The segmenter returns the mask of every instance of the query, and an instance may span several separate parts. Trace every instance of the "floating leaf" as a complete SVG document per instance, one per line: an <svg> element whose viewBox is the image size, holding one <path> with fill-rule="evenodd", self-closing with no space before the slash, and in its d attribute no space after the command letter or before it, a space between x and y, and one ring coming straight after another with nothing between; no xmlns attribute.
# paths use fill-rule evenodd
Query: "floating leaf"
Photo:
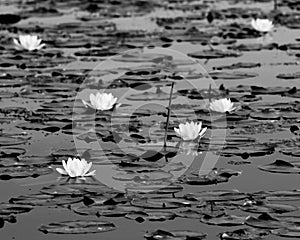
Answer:
<svg viewBox="0 0 300 240"><path fill-rule="evenodd" d="M198 240L204 239L206 238L206 234L198 232L196 232L188 230L177 230L171 231L161 230L159 229L152 232L148 232L143 236L147 239L152 240L185 240L189 239Z"/></svg>
<svg viewBox="0 0 300 240"><path fill-rule="evenodd" d="M217 190L215 191L207 191L191 193L185 194L187 195L183 196L189 200L201 200L209 202L214 202L233 201L238 201L247 198L247 195L236 190Z"/></svg>
<svg viewBox="0 0 300 240"><path fill-rule="evenodd" d="M22 178L31 177L35 178L40 176L43 175L50 174L54 171L52 169L48 167L34 166L30 166L24 165L26 166L19 165L15 165L17 166L0 167L0 179L3 180L9 180L13 178Z"/></svg>
<svg viewBox="0 0 300 240"><path fill-rule="evenodd" d="M293 224L282 221L279 219L272 216L267 213L263 213L257 217L250 216L246 219L245 224L256 228L273 229L281 228L287 226L293 226L291 225Z"/></svg>
<svg viewBox="0 0 300 240"><path fill-rule="evenodd" d="M79 207L73 209L74 212L79 214L82 215L93 215L98 217L102 216L109 217L120 217L124 216L129 213L142 211L143 209L138 207L125 205L116 205L118 206L112 205L103 205L103 203L108 199L103 199L103 201L89 206Z"/></svg>
<svg viewBox="0 0 300 240"><path fill-rule="evenodd" d="M142 222L146 220L151 221L160 221L173 220L176 216L177 215L171 212L159 211L149 211L145 212L141 211L142 212L132 212L125 215L126 218L134 220L138 222Z"/></svg>
<svg viewBox="0 0 300 240"><path fill-rule="evenodd" d="M210 225L227 226L236 226L243 225L246 219L247 218L242 216L228 215L223 215L215 217L212 217L208 215L204 215L200 220L202 222Z"/></svg>
<svg viewBox="0 0 300 240"><path fill-rule="evenodd" d="M63 196L56 196L56 197L46 194L37 193L37 194L26 195L17 197L16 198L12 198L8 201L11 203L23 205L36 206L53 206L70 204L80 202L84 199L81 197Z"/></svg>
<svg viewBox="0 0 300 240"><path fill-rule="evenodd" d="M215 49L211 50L207 50L199 51L187 54L190 56L195 58L206 59L222 58L229 57L238 57L242 55L240 52L227 50L220 50Z"/></svg>
<svg viewBox="0 0 300 240"><path fill-rule="evenodd" d="M292 163L282 160L276 160L275 162L262 166L257 167L262 170L274 173L300 173L300 164L296 163Z"/></svg>
<svg viewBox="0 0 300 240"><path fill-rule="evenodd" d="M296 72L294 73L285 73L279 74L275 77L282 79L288 80L295 79L300 79L300 72Z"/></svg>
<svg viewBox="0 0 300 240"><path fill-rule="evenodd" d="M142 199L137 198L132 200L131 203L134 206L152 209L174 209L187 206L190 206L194 203L192 202L182 198L167 198L157 197L155 198L140 198Z"/></svg>
<svg viewBox="0 0 300 240"><path fill-rule="evenodd" d="M272 230L271 231L272 234L277 235L282 237L295 238L299 238L300 236L300 231L299 226L293 226L285 228L284 228Z"/></svg>
<svg viewBox="0 0 300 240"><path fill-rule="evenodd" d="M298 208L292 205L283 204L271 203L266 202L262 201L248 201L245 203L239 208L243 210L243 211L255 213L261 213L265 212L272 213L277 213L279 214L294 211L298 210Z"/></svg>
<svg viewBox="0 0 300 240"><path fill-rule="evenodd" d="M231 232L224 232L219 234L220 239L223 240L256 240L261 239L268 235L269 233L268 231L255 229L249 228L244 228L236 230L235 230Z"/></svg>
<svg viewBox="0 0 300 240"><path fill-rule="evenodd" d="M32 206L28 205L23 205L7 203L0 203L0 214L3 215L17 214L26 213L32 210L33 208Z"/></svg>
<svg viewBox="0 0 300 240"><path fill-rule="evenodd" d="M217 71L215 72L210 72L209 74L212 78L212 79L233 80L237 80L251 78L258 76L258 74L257 73L241 72L231 72Z"/></svg>
<svg viewBox="0 0 300 240"><path fill-rule="evenodd" d="M116 227L113 223L105 221L85 220L77 220L73 221L68 221L53 223L51 223L47 225L43 225L39 227L39 230L43 232L44 233L65 234L79 234L98 233L105 232L114 230L117 228Z"/></svg>

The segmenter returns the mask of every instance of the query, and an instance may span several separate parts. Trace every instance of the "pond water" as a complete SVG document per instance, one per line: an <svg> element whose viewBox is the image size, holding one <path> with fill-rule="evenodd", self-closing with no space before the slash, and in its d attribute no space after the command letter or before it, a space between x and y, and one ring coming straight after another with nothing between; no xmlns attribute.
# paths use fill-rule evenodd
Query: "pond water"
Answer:
<svg viewBox="0 0 300 240"><path fill-rule="evenodd" d="M0 124L0 233L1 239L73 239L196 239L291 239L300 237L300 192L299 187L300 157L300 101L300 70L300 3L292 0L280 0L275 11L274 2L266 0L180 1L173 0L93 1L33 1L0 1ZM96 170L94 177L70 178L61 175L54 169L62 167L62 161L70 157L79 157L93 163L91 170ZM184 141L175 134L174 128L188 121L200 121L207 130L203 137L194 141ZM113 93L119 103L112 110L98 111L85 106L82 99L90 103L90 95L99 92ZM36 51L16 50L13 40L24 34L38 35L46 46ZM234 104L235 110L225 113L217 113L210 110L211 101L228 97ZM274 26L271 32L262 33L253 29L250 23L252 18L267 18L273 21Z"/></svg>

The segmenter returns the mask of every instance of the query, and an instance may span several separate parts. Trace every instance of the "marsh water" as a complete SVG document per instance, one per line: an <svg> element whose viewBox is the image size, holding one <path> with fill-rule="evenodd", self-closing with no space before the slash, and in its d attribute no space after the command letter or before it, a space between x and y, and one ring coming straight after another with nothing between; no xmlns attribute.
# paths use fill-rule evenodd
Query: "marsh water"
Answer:
<svg viewBox="0 0 300 240"><path fill-rule="evenodd" d="M109 240L126 239L223 239L285 239L300 238L299 146L300 124L299 81L300 35L299 2L290 0L279 1L275 11L273 1L232 1L87 1L0 1L0 123L0 198L1 240L16 239L105 239ZM96 170L96 176L76 179L61 176L55 169L62 166L62 160L77 156L93 163L92 170ZM88 101L90 94L98 91L113 93L120 105L112 111L94 111L85 107L81 99ZM174 128L187 121L200 121L208 129L204 137L195 142L184 142L174 133ZM16 50L12 40L23 34L38 35L47 46L37 51ZM234 112L221 114L211 112L208 107L211 100L229 97L236 107ZM252 18L268 18L274 22L274 29L266 34L255 31L250 24ZM174 83L166 148L164 142L172 81ZM233 238L224 237L237 229L248 229L237 232ZM176 235L176 230L182 230L181 235Z"/></svg>

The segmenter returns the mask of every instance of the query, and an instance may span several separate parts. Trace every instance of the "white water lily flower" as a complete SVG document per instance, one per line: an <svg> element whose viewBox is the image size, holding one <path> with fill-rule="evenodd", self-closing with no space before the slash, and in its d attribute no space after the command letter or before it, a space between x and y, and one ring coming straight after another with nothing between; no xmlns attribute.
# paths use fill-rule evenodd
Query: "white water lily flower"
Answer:
<svg viewBox="0 0 300 240"><path fill-rule="evenodd" d="M267 19L252 19L251 24L254 29L260 32L268 32L272 30L273 29L273 25L272 21L271 21Z"/></svg>
<svg viewBox="0 0 300 240"><path fill-rule="evenodd" d="M88 163L87 162L85 159L73 158L73 159L69 157L67 162L66 164L65 160L62 161L63 167L65 169L60 168L56 168L56 171L63 175L67 175L70 177L85 177L95 175L95 172L96 170L89 172L88 172L90 169L92 165L92 162Z"/></svg>
<svg viewBox="0 0 300 240"><path fill-rule="evenodd" d="M85 102L87 101L82 100L83 104L87 107L90 107L94 109L103 111L104 110L109 110L113 108L116 103L117 99L111 94L113 93L106 94L108 93L102 93L98 92L96 95L92 94L90 94L90 103Z"/></svg>
<svg viewBox="0 0 300 240"><path fill-rule="evenodd" d="M24 50L24 49L29 51L38 50L39 50L45 46L45 44L43 43L41 44L42 39L39 39L38 36L34 35L20 35L18 39L13 39L13 41L15 45L18 50Z"/></svg>
<svg viewBox="0 0 300 240"><path fill-rule="evenodd" d="M210 110L217 112L223 113L228 112L230 112L236 109L230 99L224 98L223 99L213 100L210 104L209 106Z"/></svg>
<svg viewBox="0 0 300 240"><path fill-rule="evenodd" d="M206 127L202 129L202 122L197 123L193 122L188 123L188 122L184 124L179 124L179 128L174 128L174 130L177 136L181 137L184 141L187 141L196 139L198 137L202 138L204 135L207 129Z"/></svg>

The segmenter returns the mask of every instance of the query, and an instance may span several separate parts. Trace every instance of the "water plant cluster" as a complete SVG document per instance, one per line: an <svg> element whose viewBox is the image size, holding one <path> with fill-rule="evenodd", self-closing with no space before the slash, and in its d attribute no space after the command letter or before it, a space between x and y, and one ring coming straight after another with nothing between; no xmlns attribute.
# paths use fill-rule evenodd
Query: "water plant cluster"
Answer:
<svg viewBox="0 0 300 240"><path fill-rule="evenodd" d="M5 239L17 238L20 233L34 239L43 239L47 233L57 240L64 234L71 239L80 239L84 237L111 239L239 239L280 239L299 238L299 187L300 105L299 74L300 40L299 2L293 0L277 1L154 1L50 1L15 1L0 3L0 176L0 189L9 192L0 197L0 230ZM36 223L36 212L43 212Z"/></svg>

